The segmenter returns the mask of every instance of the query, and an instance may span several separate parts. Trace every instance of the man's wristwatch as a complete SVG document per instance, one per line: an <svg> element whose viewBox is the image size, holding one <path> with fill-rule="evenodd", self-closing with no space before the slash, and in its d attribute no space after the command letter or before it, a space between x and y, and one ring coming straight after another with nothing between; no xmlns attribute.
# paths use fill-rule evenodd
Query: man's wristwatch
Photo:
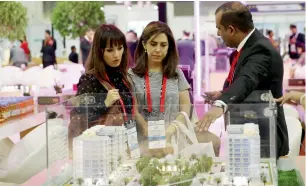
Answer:
<svg viewBox="0 0 306 186"><path fill-rule="evenodd" d="M212 105L223 109L223 113L225 113L227 110L227 105L221 101L217 100L215 101L214 101Z"/></svg>

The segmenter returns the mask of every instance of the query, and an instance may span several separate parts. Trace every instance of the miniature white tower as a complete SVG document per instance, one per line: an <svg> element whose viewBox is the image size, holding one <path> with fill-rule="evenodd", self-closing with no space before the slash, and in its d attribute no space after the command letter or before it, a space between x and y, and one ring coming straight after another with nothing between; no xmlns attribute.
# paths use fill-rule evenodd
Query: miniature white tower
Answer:
<svg viewBox="0 0 306 186"><path fill-rule="evenodd" d="M113 170L120 165L120 163L124 162L126 160L127 156L127 145L126 128L123 126L107 126L98 130L97 133L98 136L106 136L110 138L110 143L109 150L111 154L110 155L110 161L112 165L112 168ZM120 162L119 160L120 158Z"/></svg>
<svg viewBox="0 0 306 186"><path fill-rule="evenodd" d="M257 124L250 123L242 125L228 125L228 157L227 174L230 179L241 178L250 178L253 180L258 180L260 177L260 142L259 129Z"/></svg>
<svg viewBox="0 0 306 186"><path fill-rule="evenodd" d="M82 135L73 139L73 167L74 165L73 171L73 175L74 179L82 178L86 182L91 181L94 179L103 179L106 183L111 172L110 165L110 150L109 152L110 141L109 137L103 136L86 136Z"/></svg>

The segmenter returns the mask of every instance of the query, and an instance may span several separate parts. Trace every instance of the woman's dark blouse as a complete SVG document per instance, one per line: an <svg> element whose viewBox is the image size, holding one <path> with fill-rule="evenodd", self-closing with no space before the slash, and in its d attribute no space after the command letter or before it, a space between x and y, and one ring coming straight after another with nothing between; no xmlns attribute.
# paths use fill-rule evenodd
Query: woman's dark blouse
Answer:
<svg viewBox="0 0 306 186"><path fill-rule="evenodd" d="M104 102L107 96L108 91L99 81L94 75L89 74L85 74L81 76L78 85L77 97L83 94L87 94L95 97L95 103L88 106L88 118L89 122L99 119L100 116L107 113L108 109ZM124 103L127 114L131 119L132 108L133 102L132 95L129 89L125 84L123 80L123 76L119 69L120 68L115 68L106 66L106 71L110 81L109 83L117 89L119 90L120 97L121 97ZM75 111L80 114L85 110L80 108ZM118 100L118 104L120 104Z"/></svg>

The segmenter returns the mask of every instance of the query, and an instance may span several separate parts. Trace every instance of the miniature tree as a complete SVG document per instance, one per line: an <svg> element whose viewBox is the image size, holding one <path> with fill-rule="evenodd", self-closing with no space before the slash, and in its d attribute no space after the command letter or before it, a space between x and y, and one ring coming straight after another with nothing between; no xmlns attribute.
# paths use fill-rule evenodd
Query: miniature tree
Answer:
<svg viewBox="0 0 306 186"><path fill-rule="evenodd" d="M153 177L157 175L160 175L161 177L161 174L157 168L153 166L147 166L142 170L141 175L141 179L143 186L146 186L157 185L159 180L153 180Z"/></svg>
<svg viewBox="0 0 306 186"><path fill-rule="evenodd" d="M231 180L232 186L234 186L234 179L232 177Z"/></svg>
<svg viewBox="0 0 306 186"><path fill-rule="evenodd" d="M144 168L147 167L150 162L151 158L149 157L143 157L141 158L137 161L136 166L138 172L141 173Z"/></svg>
<svg viewBox="0 0 306 186"><path fill-rule="evenodd" d="M164 163L165 169L167 172L167 166L168 168L169 164L166 160Z"/></svg>
<svg viewBox="0 0 306 186"><path fill-rule="evenodd" d="M219 186L219 185L221 182L222 181L220 177L215 178L214 180L217 184L217 186Z"/></svg>
<svg viewBox="0 0 306 186"><path fill-rule="evenodd" d="M249 176L247 179L248 186L249 186L250 182L251 182L251 178Z"/></svg>
<svg viewBox="0 0 306 186"><path fill-rule="evenodd" d="M265 185L267 181L265 174L262 172L260 176L261 176L261 180L264 184L264 186L265 186Z"/></svg>
<svg viewBox="0 0 306 186"><path fill-rule="evenodd" d="M152 163L155 167L159 167L159 163L160 164L158 159L155 158L155 160L154 158Z"/></svg>
<svg viewBox="0 0 306 186"><path fill-rule="evenodd" d="M188 173L186 172L193 173L191 172L190 172L189 168L190 170L190 164L187 160L185 163L185 167L183 171L184 174Z"/></svg>
<svg viewBox="0 0 306 186"><path fill-rule="evenodd" d="M94 178L92 178L92 184L95 185L96 185L96 184L98 181L98 179Z"/></svg>
<svg viewBox="0 0 306 186"><path fill-rule="evenodd" d="M182 175L182 171L183 167L182 163L178 163L177 168L179 171L179 175Z"/></svg>
<svg viewBox="0 0 306 186"><path fill-rule="evenodd" d="M266 182L267 184L267 179L265 175L261 177L261 179L264 184L264 186L265 186Z"/></svg>
<svg viewBox="0 0 306 186"><path fill-rule="evenodd" d="M123 181L124 181L125 186L129 183L130 179L126 177L125 177Z"/></svg>
<svg viewBox="0 0 306 186"><path fill-rule="evenodd" d="M77 180L76 181L79 186L81 186L84 182L83 178L77 178Z"/></svg>
<svg viewBox="0 0 306 186"><path fill-rule="evenodd" d="M111 170L112 172L114 169L114 165L113 161L110 162Z"/></svg>
<svg viewBox="0 0 306 186"><path fill-rule="evenodd" d="M206 178L202 178L199 180L202 185L203 186L206 180Z"/></svg>
<svg viewBox="0 0 306 186"><path fill-rule="evenodd" d="M122 156L120 156L119 155L118 160L119 166L122 162Z"/></svg>
<svg viewBox="0 0 306 186"><path fill-rule="evenodd" d="M190 158L191 162L192 160L196 160L197 159L197 155L194 153L193 153Z"/></svg>

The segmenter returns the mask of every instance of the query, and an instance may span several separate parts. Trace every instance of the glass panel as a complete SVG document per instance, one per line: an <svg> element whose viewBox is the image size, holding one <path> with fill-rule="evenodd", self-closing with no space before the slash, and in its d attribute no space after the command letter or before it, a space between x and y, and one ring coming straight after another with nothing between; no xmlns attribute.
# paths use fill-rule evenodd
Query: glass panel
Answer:
<svg viewBox="0 0 306 186"><path fill-rule="evenodd" d="M119 115L114 112L109 111L107 115L109 120L105 119L106 114L101 114L104 107L103 102L99 101L107 95L97 94L91 95L87 94L73 98L57 105L48 107L47 124L48 180L46 186L58 186L72 182L76 184L82 182L92 185L97 182L103 185L110 183L115 186L130 182L147 182L154 181L161 185L175 185L179 180L188 183L203 178L216 177L220 176L222 184L231 184L231 179L236 183L241 183L235 178L242 177L245 183L248 177L252 179L253 184L260 185L256 180L264 172L269 182L277 183L277 172L275 150L275 122L275 115L273 111L273 102L268 97L267 101L256 104L249 104L229 105L231 119L227 126L227 131L222 136L213 129L223 126L225 121L221 118L210 126L209 132L200 132L195 129L198 114L202 112L203 104L183 105L172 104L165 105L165 116L149 115L146 109L148 105L137 105L138 111L136 117L137 122L136 127L138 145L129 145L133 138L128 134L127 130L132 129L130 125L107 126L117 118L122 121L123 114ZM145 121L160 120L165 121L165 125L160 128L158 122L150 128L150 135L142 130L144 125L148 129L147 121L142 126L139 118L140 114ZM174 131L171 139L164 143L165 138L159 131L163 129L170 132L170 125ZM251 132L252 127L244 127L246 122L258 124L259 134ZM247 134L253 134L253 136L244 135L244 133L231 133L237 129L248 129ZM183 114L179 114L179 108L186 108L188 121ZM166 148L149 149L152 143L157 146L165 144ZM138 146L141 157L137 157L136 150ZM266 133L261 131L261 126L265 126ZM132 114L128 112L127 118L132 118ZM250 147L244 150L247 141ZM255 100L250 98L245 102L251 102ZM159 109L159 104L152 107ZM182 177L177 180L178 173ZM252 95L262 95L257 92ZM297 174L297 180L301 177ZM164 175L160 177L156 175Z"/></svg>

